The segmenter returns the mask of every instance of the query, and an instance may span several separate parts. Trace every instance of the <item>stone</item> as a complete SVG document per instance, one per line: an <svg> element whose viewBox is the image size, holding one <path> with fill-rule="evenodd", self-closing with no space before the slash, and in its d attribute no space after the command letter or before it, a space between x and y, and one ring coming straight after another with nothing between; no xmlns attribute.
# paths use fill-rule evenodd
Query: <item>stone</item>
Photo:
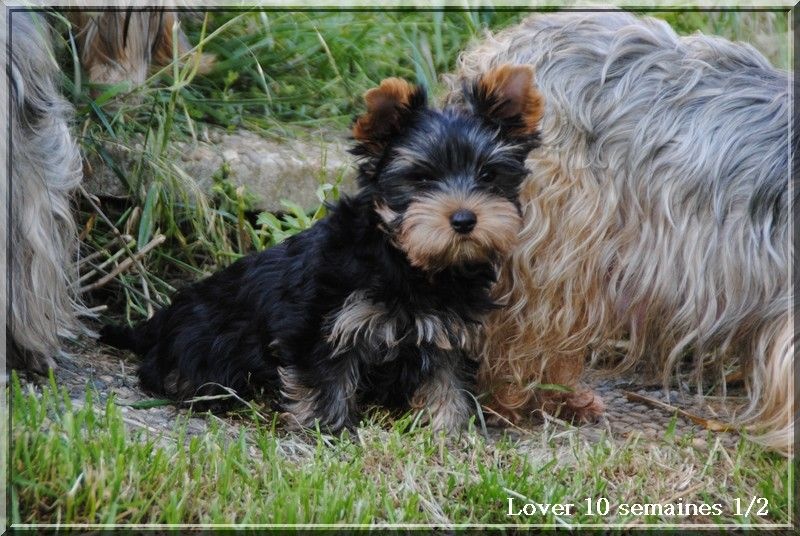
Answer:
<svg viewBox="0 0 800 536"><path fill-rule="evenodd" d="M204 139L175 142L175 152L181 156L177 165L206 192L210 192L214 175L221 172L223 165L227 166L227 177L235 187L244 186L255 198L255 210L282 211L281 199L290 200L309 210L320 204L315 192L321 182L332 182L340 173L343 177L341 191L352 192L355 188L354 158L346 152L349 144L344 134L334 135L316 132L301 133L296 139L278 141L264 138L253 132L242 130L227 132L221 129L210 129ZM99 196L123 198L128 196L127 186L98 155L88 155L88 164L85 168L84 184L89 192ZM141 148L141 144L131 150L122 150L110 144L104 148L122 171L136 169L136 158Z"/></svg>

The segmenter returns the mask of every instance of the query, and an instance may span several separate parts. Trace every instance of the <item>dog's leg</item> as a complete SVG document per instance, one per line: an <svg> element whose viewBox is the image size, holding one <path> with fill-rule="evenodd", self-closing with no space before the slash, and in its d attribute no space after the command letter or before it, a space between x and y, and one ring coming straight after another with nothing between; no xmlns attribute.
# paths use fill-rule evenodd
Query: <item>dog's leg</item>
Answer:
<svg viewBox="0 0 800 536"><path fill-rule="evenodd" d="M542 385L535 388L535 398L538 402L539 407L545 412L563 419L581 423L595 422L605 409L605 405L599 395L580 382L584 368L585 358L584 352L576 352L568 354L558 354L550 356L547 361L551 363L558 363L560 366L550 366L545 369L542 378ZM570 389L569 391L560 390L558 386L564 386Z"/></svg>
<svg viewBox="0 0 800 536"><path fill-rule="evenodd" d="M42 373L56 366L54 358L61 353L61 338L73 339L82 333L91 333L78 317L88 313L76 293L78 239L70 202L71 193L82 180L81 156L68 127L74 111L59 90L59 74L51 45L50 30L45 18L33 12L9 13L13 43L7 40L6 31L0 39L0 47L8 45L11 56L7 70L11 97L0 113L0 124L9 125L11 174L7 182L12 203L9 207L4 194L0 217L4 222L2 233L10 232L8 270L10 291L6 335L9 340L8 364L15 368L25 368ZM1 300L6 311L5 289Z"/></svg>
<svg viewBox="0 0 800 536"><path fill-rule="evenodd" d="M411 400L411 408L424 411L431 427L437 431L455 432L464 426L472 412L472 407L467 383L452 364L448 363L433 370L416 390Z"/></svg>
<svg viewBox="0 0 800 536"><path fill-rule="evenodd" d="M324 372L324 378L317 369L312 373L293 367L280 367L278 371L281 384L282 406L288 414L290 425L311 429L317 421L325 431L335 432L354 426L357 406L356 393L359 376L358 362L356 358L348 355L337 356L335 363Z"/></svg>
<svg viewBox="0 0 800 536"><path fill-rule="evenodd" d="M751 355L758 357L750 362L745 374L746 384L749 392L750 404L745 407L740 419L752 435L753 440L786 453L793 453L794 426L798 418L794 396L795 381L793 373L796 337L792 324L785 318L781 318L765 326L753 339L750 346Z"/></svg>
<svg viewBox="0 0 800 536"><path fill-rule="evenodd" d="M515 424L521 422L533 412L540 410L563 419L583 423L596 421L605 411L605 405L599 395L589 388L581 384L580 380L584 365L584 355L572 354L537 358L544 363L558 363L558 366L543 366L539 369L533 369L530 365L538 360L531 356L526 363L528 375L523 379L513 379L516 372L511 362L499 360L492 364L491 372L485 363L481 371L482 379L481 384L488 388L492 398L485 404L501 417L488 420L493 425L501 425L507 421ZM565 392L561 386L570 390Z"/></svg>
<svg viewBox="0 0 800 536"><path fill-rule="evenodd" d="M522 185L520 194L524 223L518 241L526 246L517 248L502 266L494 293L505 306L492 313L487 323L479 385L493 396L489 406L507 420L517 424L539 409L580 421L592 421L603 412L603 405L599 397L580 384L589 347L618 335L616 313L606 296L609 253L600 248L606 227L599 224L608 220L602 194L593 177L562 162L558 155L542 151L532 161L531 179ZM550 385L567 387L567 393ZM565 221L564 213L572 215Z"/></svg>

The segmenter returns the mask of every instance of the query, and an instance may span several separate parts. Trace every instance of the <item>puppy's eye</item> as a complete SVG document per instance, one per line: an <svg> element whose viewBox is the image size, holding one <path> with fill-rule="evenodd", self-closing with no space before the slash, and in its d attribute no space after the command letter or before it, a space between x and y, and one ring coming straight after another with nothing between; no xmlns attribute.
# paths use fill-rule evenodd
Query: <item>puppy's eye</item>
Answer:
<svg viewBox="0 0 800 536"><path fill-rule="evenodd" d="M495 177L494 173L493 173L489 171L483 171L479 174L478 178L478 181L483 182L489 182L493 181Z"/></svg>

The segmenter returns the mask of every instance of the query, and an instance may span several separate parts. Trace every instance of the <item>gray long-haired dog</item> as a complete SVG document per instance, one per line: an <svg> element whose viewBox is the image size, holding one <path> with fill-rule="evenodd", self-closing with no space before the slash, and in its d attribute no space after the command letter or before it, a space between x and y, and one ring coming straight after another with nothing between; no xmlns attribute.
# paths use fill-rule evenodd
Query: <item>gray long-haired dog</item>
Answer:
<svg viewBox="0 0 800 536"><path fill-rule="evenodd" d="M10 270L11 317L6 329L9 365L16 368L28 368L42 372L55 365L54 358L60 351L60 336L72 337L83 330L77 315L84 310L74 291L77 247L76 228L70 208L70 195L82 178L81 158L67 126L73 109L60 93L57 85L58 67L53 56L48 26L42 18L33 12L11 12L11 62L10 66L11 118L3 117L0 123L10 126L11 162L11 201L9 213L2 215L10 228L10 254L7 265ZM8 207L4 201L1 211L5 212ZM4 34L2 48L6 51ZM7 107L1 107L5 117Z"/></svg>
<svg viewBox="0 0 800 536"><path fill-rule="evenodd" d="M498 291L508 304L490 319L481 381L493 393L495 407L513 420L538 408L553 409L557 406L578 417L589 418L603 412L602 400L578 383L587 357L597 364L616 354L615 373L647 365L666 381L679 366L688 364L697 383L716 377L724 385L724 371L738 367L743 373L751 402L739 408L734 420L762 442L782 450L790 449L793 425L793 330L790 320L789 162L799 143L796 135L789 140L790 76L774 68L753 47L703 35L679 37L665 22L618 12L538 15L484 40L461 56L458 76L468 79L503 63L532 64L547 106L542 125L542 147L532 154L532 174L520 193L525 219L519 247L502 271ZM531 385L559 383L575 388L572 393L538 390ZM450 101L460 99L460 77L451 77Z"/></svg>
<svg viewBox="0 0 800 536"><path fill-rule="evenodd" d="M60 94L57 83L58 69L53 53L49 26L41 16L33 12L17 11L8 15L12 17L10 81L12 101L10 124L5 116L7 107L2 106L4 123L11 126L11 209L6 214L7 204L3 203L0 221L9 222L11 240L9 257L11 314L6 331L9 366L42 372L55 366L54 357L61 353L61 337L73 338L79 333L88 333L79 318L88 313L75 292L78 241L75 224L70 208L70 195L83 178L79 152L69 130L72 108ZM153 65L166 65L175 55L184 56L191 50L188 41L179 27L177 13L159 9L140 11L89 12L73 11L67 14L76 28L82 64L92 82L109 84L128 81L135 85L142 84ZM200 70L207 69L214 58L201 54L197 59ZM7 36L2 36L4 51ZM1 197L7 200L7 190Z"/></svg>
<svg viewBox="0 0 800 536"><path fill-rule="evenodd" d="M75 25L82 64L92 82L110 84L128 81L135 85L143 84L152 66L163 66L171 62L175 53L183 58L192 48L180 25L178 13L164 9L140 10L130 8L123 11L108 11L100 12L78 11L68 12L68 18ZM213 62L213 55L202 54L197 57L199 72L206 72Z"/></svg>

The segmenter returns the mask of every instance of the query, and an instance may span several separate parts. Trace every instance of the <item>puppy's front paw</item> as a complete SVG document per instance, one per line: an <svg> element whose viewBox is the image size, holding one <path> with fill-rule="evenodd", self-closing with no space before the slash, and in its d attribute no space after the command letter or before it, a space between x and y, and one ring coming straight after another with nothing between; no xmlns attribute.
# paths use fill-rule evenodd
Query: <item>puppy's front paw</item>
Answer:
<svg viewBox="0 0 800 536"><path fill-rule="evenodd" d="M424 411L423 418L434 431L444 431L450 434L457 433L463 429L471 414L470 398L466 391L459 385L459 381L448 371L441 371L419 387L411 402L412 408Z"/></svg>

